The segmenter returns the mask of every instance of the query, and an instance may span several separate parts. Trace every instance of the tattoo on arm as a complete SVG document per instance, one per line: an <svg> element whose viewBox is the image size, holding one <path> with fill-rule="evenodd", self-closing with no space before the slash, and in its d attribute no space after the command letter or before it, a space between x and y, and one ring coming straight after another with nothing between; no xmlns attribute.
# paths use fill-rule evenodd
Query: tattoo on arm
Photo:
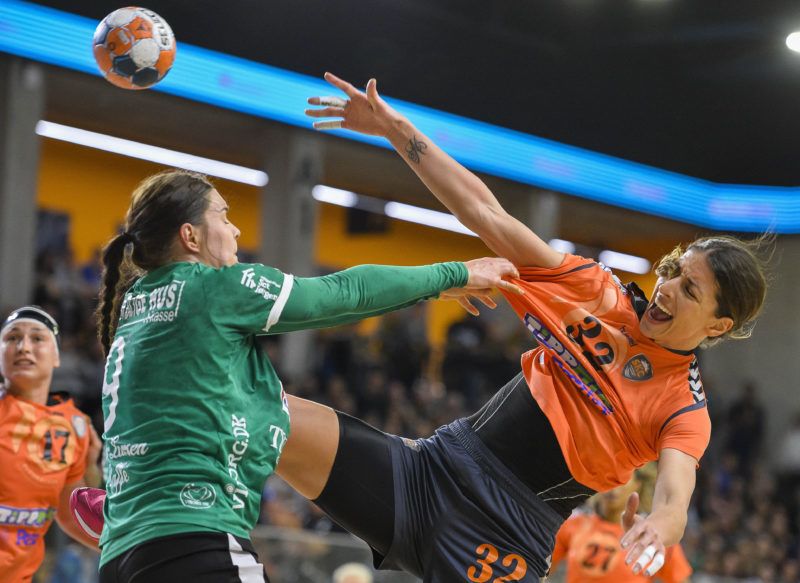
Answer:
<svg viewBox="0 0 800 583"><path fill-rule="evenodd" d="M423 141L417 139L415 135L414 135L406 146L405 150L408 156L411 161L416 163L420 163L420 154L424 154L427 148L427 144Z"/></svg>

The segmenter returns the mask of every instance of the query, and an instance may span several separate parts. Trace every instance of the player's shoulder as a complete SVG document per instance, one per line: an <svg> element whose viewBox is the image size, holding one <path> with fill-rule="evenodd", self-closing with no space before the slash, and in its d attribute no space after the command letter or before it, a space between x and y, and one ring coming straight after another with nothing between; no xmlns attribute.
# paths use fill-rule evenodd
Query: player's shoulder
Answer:
<svg viewBox="0 0 800 583"><path fill-rule="evenodd" d="M87 415L77 407L71 395L68 391L57 391L49 393L46 405L48 410L52 413L65 417L72 425L79 437L83 437L86 433L87 426L89 419Z"/></svg>

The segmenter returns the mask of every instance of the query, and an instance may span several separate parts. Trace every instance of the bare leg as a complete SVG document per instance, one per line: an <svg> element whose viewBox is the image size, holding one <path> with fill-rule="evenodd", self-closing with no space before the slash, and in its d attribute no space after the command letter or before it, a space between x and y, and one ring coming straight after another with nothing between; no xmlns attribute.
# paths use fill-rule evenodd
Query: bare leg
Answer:
<svg viewBox="0 0 800 583"><path fill-rule="evenodd" d="M338 449L339 439L339 421L334 410L326 406L290 395L288 399L291 418L291 428L289 438L283 450L276 471L286 482L305 497L312 500L318 498L327 483Z"/></svg>

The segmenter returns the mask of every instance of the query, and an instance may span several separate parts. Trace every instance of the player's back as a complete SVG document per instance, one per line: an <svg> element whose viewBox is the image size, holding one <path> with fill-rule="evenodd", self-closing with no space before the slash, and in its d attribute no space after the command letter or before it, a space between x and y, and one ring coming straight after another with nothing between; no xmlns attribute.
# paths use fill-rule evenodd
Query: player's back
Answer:
<svg viewBox="0 0 800 583"><path fill-rule="evenodd" d="M288 430L288 413L279 379L266 357L260 354L254 334L265 327L284 279L282 272L258 265L239 265L216 269L197 263L174 263L152 271L133 285L122 302L117 330L107 361L103 390L108 498L103 536L103 562L138 543L159 536L196 531L226 531L246 538L259 513L261 484L273 470Z"/></svg>

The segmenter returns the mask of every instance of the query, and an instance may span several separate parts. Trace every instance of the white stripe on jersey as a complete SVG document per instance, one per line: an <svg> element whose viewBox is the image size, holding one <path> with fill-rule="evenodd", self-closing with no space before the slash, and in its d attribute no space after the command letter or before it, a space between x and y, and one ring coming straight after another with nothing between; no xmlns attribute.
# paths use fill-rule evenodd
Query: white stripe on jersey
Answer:
<svg viewBox="0 0 800 583"><path fill-rule="evenodd" d="M274 304L271 310L265 327L262 331L268 332L279 320L283 310L287 302L293 286L294 278L292 274L285 274L283 285L277 299Z"/></svg>

